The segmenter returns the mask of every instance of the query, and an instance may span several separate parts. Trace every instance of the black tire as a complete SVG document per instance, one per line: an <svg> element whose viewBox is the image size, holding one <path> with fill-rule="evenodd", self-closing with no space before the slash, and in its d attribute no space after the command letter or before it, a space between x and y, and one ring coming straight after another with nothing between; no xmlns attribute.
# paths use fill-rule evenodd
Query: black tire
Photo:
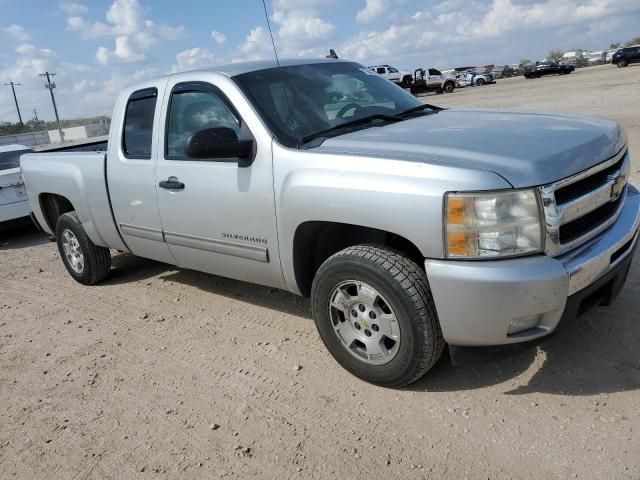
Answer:
<svg viewBox="0 0 640 480"><path fill-rule="evenodd" d="M616 65L617 65L618 69L619 68L627 67L628 66L628 62L626 59L622 59L618 61Z"/></svg>
<svg viewBox="0 0 640 480"><path fill-rule="evenodd" d="M411 85L413 80L411 76L407 75L402 78L401 85L403 88L407 88Z"/></svg>
<svg viewBox="0 0 640 480"><path fill-rule="evenodd" d="M453 82L446 82L443 87L444 94L445 93L452 93L454 90L455 86Z"/></svg>
<svg viewBox="0 0 640 480"><path fill-rule="evenodd" d="M424 375L439 360L445 345L434 304L425 273L414 261L387 247L368 245L359 245L342 250L325 261L316 273L312 287L312 310L317 329L326 347L339 364L354 375L370 383L388 387L399 387L412 383ZM343 344L334 330L329 309L330 296L337 286L348 280L361 281L371 286L383 295L397 318L401 334L397 353L389 362L381 365L371 365L351 354Z"/></svg>
<svg viewBox="0 0 640 480"><path fill-rule="evenodd" d="M85 285L93 285L103 280L109 275L111 267L111 257L109 249L104 247L96 246L87 235L76 213L74 212L69 212L60 216L57 221L56 228L56 240L61 257L66 268L70 275L78 282ZM76 237L84 262L83 267L80 272L75 271L67 256L63 244L63 235L67 229Z"/></svg>
<svg viewBox="0 0 640 480"><path fill-rule="evenodd" d="M485 85L486 82L485 81L483 78L480 78L476 80L476 84L477 86L481 86Z"/></svg>

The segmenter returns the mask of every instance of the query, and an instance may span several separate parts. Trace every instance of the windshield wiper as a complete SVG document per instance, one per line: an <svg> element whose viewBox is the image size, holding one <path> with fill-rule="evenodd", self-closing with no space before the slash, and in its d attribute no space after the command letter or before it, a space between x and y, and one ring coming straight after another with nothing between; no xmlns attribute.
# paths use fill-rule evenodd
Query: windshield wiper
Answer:
<svg viewBox="0 0 640 480"><path fill-rule="evenodd" d="M397 122L405 119L395 115L379 114L376 114L364 117L345 122L330 128L322 130L306 136L301 139L301 143L304 144L314 139L321 137L325 137L329 134L345 129L362 125L366 125L376 120L380 120L388 122Z"/></svg>
<svg viewBox="0 0 640 480"><path fill-rule="evenodd" d="M444 110L444 108L429 104L425 103L408 109L401 112L396 115L401 116L403 116L412 113L427 109L434 110L432 111L436 112Z"/></svg>

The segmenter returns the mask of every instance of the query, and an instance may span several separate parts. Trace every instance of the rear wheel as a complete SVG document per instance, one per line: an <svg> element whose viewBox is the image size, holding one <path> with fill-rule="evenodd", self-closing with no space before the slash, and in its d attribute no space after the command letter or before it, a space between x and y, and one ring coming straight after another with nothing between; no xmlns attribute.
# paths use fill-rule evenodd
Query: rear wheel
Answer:
<svg viewBox="0 0 640 480"><path fill-rule="evenodd" d="M628 61L626 59L622 59L617 62L617 67L627 67L628 65Z"/></svg>
<svg viewBox="0 0 640 480"><path fill-rule="evenodd" d="M391 249L376 246L360 245L343 250L326 260L315 276L312 288L312 307L314 319L321 338L334 358L349 372L366 381L383 386L396 387L409 384L421 377L434 365L441 355L445 346L425 272L412 260Z"/></svg>
<svg viewBox="0 0 640 480"><path fill-rule="evenodd" d="M476 84L477 86L481 86L485 85L486 81L482 78L480 78L476 80Z"/></svg>
<svg viewBox="0 0 640 480"><path fill-rule="evenodd" d="M58 248L64 264L70 275L78 282L87 285L92 285L103 280L109 275L111 267L111 258L109 249L95 245L87 235L76 213L70 212L59 216L56 226L56 237Z"/></svg>
<svg viewBox="0 0 640 480"><path fill-rule="evenodd" d="M443 91L446 93L451 93L454 91L455 85L452 83L454 82L446 82L443 87Z"/></svg>
<svg viewBox="0 0 640 480"><path fill-rule="evenodd" d="M412 83L412 77L408 75L402 78L401 85L404 88L410 87L410 86Z"/></svg>

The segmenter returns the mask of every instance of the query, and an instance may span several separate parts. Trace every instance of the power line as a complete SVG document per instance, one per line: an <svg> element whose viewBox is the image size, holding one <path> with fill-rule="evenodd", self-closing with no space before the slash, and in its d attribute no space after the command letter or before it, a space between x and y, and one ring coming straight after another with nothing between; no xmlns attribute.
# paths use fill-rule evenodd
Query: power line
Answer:
<svg viewBox="0 0 640 480"><path fill-rule="evenodd" d="M53 90L56 86L55 82L50 81L52 76L53 78L56 74L54 73L47 72L38 75L42 78L46 78L46 82L44 86L49 90L51 97L54 109L54 111L57 123L60 136L61 142L64 142L64 135L62 130L57 108L54 95Z"/></svg>
<svg viewBox="0 0 640 480"><path fill-rule="evenodd" d="M15 86L20 86L22 85L18 83L14 83L14 82L10 80L9 83L5 83L4 85L7 86L11 86L12 91L16 108L18 114L19 120L20 125L23 125L23 123L19 106L15 90Z"/></svg>

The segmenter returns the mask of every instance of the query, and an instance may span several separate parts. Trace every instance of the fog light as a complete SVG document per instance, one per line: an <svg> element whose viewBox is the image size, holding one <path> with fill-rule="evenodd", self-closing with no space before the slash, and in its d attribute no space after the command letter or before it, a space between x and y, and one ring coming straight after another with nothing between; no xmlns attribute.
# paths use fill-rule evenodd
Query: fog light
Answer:
<svg viewBox="0 0 640 480"><path fill-rule="evenodd" d="M542 319L542 314L535 314L516 318L511 320L508 331L508 335L513 335L536 327L539 325Z"/></svg>

